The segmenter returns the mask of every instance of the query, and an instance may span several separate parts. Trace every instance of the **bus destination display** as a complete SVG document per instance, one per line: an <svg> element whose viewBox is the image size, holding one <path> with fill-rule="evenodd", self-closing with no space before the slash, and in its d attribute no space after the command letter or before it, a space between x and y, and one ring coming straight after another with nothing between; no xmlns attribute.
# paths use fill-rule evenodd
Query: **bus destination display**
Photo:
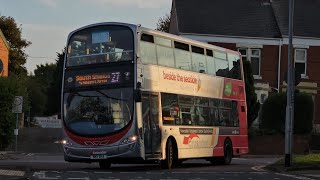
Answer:
<svg viewBox="0 0 320 180"><path fill-rule="evenodd" d="M80 75L77 72L73 75L70 74L66 79L66 85L70 87L78 87L93 86L102 85L119 84L131 82L132 78L131 75L133 75L129 72L124 72L117 71L113 72L106 72L88 73Z"/></svg>
<svg viewBox="0 0 320 180"><path fill-rule="evenodd" d="M79 75L75 76L75 85L78 86L85 86L90 85L88 86L95 85L100 85L116 83L120 83L120 72L113 72L111 73L98 74L84 75Z"/></svg>

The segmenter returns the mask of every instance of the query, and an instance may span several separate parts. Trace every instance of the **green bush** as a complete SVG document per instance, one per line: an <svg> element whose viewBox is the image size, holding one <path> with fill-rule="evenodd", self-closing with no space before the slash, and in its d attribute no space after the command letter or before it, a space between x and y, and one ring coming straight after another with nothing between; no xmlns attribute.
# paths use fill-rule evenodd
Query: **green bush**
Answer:
<svg viewBox="0 0 320 180"><path fill-rule="evenodd" d="M281 93L275 94L269 96L267 100L264 103L261 110L261 114L260 118L261 118L262 125L261 125L263 129L274 130L278 132L284 132L285 128L286 106L287 99L286 97L286 93ZM295 109L294 118L294 134L306 134L312 132L313 122L313 111L314 107L313 102L311 95L303 93L295 93L295 100L294 111Z"/></svg>
<svg viewBox="0 0 320 180"><path fill-rule="evenodd" d="M15 116L12 112L12 105L15 95L19 95L24 97L24 102L23 106L24 110L26 108L28 103L27 98L27 90L24 85L24 80L18 78L18 77L13 76L11 77L0 77L0 149L4 149L5 148L12 142L13 136L13 131L15 127Z"/></svg>

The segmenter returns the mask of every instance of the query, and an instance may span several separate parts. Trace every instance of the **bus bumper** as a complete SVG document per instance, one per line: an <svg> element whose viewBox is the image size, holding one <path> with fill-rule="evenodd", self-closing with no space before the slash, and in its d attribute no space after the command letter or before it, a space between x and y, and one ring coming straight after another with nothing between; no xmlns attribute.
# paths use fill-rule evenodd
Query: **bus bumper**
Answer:
<svg viewBox="0 0 320 180"><path fill-rule="evenodd" d="M134 142L135 143L131 143L122 145L103 147L80 147L66 146L68 145L63 146L64 152L64 157L65 161L72 162L97 162L103 160L110 159L134 158L138 158L138 159L142 158L140 154L140 146L138 143Z"/></svg>

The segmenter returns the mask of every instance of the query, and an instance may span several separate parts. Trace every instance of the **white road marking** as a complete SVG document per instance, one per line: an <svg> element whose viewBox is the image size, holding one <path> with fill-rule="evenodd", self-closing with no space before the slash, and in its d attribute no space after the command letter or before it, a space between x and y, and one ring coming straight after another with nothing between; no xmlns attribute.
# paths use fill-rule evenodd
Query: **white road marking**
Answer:
<svg viewBox="0 0 320 180"><path fill-rule="evenodd" d="M267 171L262 168L266 167L263 165L261 166L255 166L250 168L255 171L261 171L259 172L263 171Z"/></svg>
<svg viewBox="0 0 320 180"><path fill-rule="evenodd" d="M164 174L164 172L146 172L146 174Z"/></svg>
<svg viewBox="0 0 320 180"><path fill-rule="evenodd" d="M89 177L85 177L83 178L68 178L68 180L89 180Z"/></svg>
<svg viewBox="0 0 320 180"><path fill-rule="evenodd" d="M111 174L113 172L93 172L96 174Z"/></svg>
<svg viewBox="0 0 320 180"><path fill-rule="evenodd" d="M60 178L54 177L38 177L39 179L44 180L55 180Z"/></svg>
<svg viewBox="0 0 320 180"><path fill-rule="evenodd" d="M0 175L9 176L24 176L25 174L25 172L24 171L10 170L6 170L0 169Z"/></svg>
<svg viewBox="0 0 320 180"><path fill-rule="evenodd" d="M281 173L274 173L281 176L283 176L290 177L295 179L306 180L314 180L314 179L306 177L294 175Z"/></svg>
<svg viewBox="0 0 320 180"><path fill-rule="evenodd" d="M87 174L89 172L83 171L66 171L69 173L82 173Z"/></svg>

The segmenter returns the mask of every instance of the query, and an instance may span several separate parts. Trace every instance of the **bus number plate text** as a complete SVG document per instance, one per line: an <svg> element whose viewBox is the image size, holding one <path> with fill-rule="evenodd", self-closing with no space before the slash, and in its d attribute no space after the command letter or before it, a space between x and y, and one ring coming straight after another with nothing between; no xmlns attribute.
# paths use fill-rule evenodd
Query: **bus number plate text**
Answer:
<svg viewBox="0 0 320 180"><path fill-rule="evenodd" d="M90 158L93 159L107 159L107 155L91 155Z"/></svg>

